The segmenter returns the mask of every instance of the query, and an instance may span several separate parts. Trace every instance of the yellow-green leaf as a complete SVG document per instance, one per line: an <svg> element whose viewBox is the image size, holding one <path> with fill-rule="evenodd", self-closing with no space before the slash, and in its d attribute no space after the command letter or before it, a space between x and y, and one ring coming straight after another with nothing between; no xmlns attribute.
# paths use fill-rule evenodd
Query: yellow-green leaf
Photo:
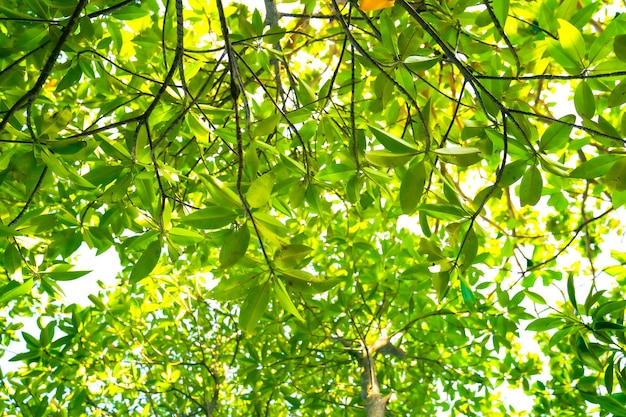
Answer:
<svg viewBox="0 0 626 417"><path fill-rule="evenodd" d="M204 239L204 236L197 232L196 231L178 227L173 227L167 231L168 236L173 243L183 246L187 246L192 245L201 241Z"/></svg>
<svg viewBox="0 0 626 417"><path fill-rule="evenodd" d="M397 154L392 152L381 150L376 150L368 152L365 156L365 159L370 163L375 166L382 167L397 167L405 165L407 162L413 158L415 154Z"/></svg>
<svg viewBox="0 0 626 417"><path fill-rule="evenodd" d="M250 185L247 191L246 196L247 201L251 208L258 208L264 206L269 202L275 179L275 174L271 171L270 171L255 179Z"/></svg>
<svg viewBox="0 0 626 417"><path fill-rule="evenodd" d="M253 126L252 131L252 137L268 136L270 134L274 132L278 125L281 119L281 114L275 114L267 118L258 122Z"/></svg>
<svg viewBox="0 0 626 417"><path fill-rule="evenodd" d="M560 26L558 30L559 40L560 44L569 57L580 63L583 63L586 55L586 48L584 39L581 32L577 28L567 21L563 19L557 19Z"/></svg>
<svg viewBox="0 0 626 417"><path fill-rule="evenodd" d="M182 218L181 221L184 224L201 229L219 229L232 223L238 216L234 211L223 207L208 207L194 212L189 215Z"/></svg>
<svg viewBox="0 0 626 417"><path fill-rule="evenodd" d="M437 149L434 152L445 162L460 166L470 166L482 160L480 153L480 149L472 147L449 147Z"/></svg>
<svg viewBox="0 0 626 417"><path fill-rule="evenodd" d="M626 157L622 157L615 162L608 171L605 177L605 181L609 187L614 190L619 191L626 191Z"/></svg>
<svg viewBox="0 0 626 417"><path fill-rule="evenodd" d="M248 332L252 332L261 318L267 307L269 300L269 283L267 282L259 288L258 291L253 291L248 294L242 306L241 307L239 319L239 326L241 330Z"/></svg>
<svg viewBox="0 0 626 417"><path fill-rule="evenodd" d="M283 283L280 279L274 279L274 290L277 297L280 303L286 311L296 317L299 321L304 321L304 319L294 304L286 290L286 289Z"/></svg>
<svg viewBox="0 0 626 417"><path fill-rule="evenodd" d="M626 62L626 34L622 34L615 36L613 46L614 51L617 58L621 61Z"/></svg>
<svg viewBox="0 0 626 417"><path fill-rule="evenodd" d="M551 151L549 150L561 149L566 145L569 140L572 129L571 124L575 123L576 117L573 115L567 115L558 120L564 123L555 122L548 127L543 134L539 142L540 150Z"/></svg>
<svg viewBox="0 0 626 417"><path fill-rule="evenodd" d="M417 153L417 146L403 139L389 133L377 127L371 125L368 126L370 130L374 135L377 140L389 151L396 154L402 154Z"/></svg>

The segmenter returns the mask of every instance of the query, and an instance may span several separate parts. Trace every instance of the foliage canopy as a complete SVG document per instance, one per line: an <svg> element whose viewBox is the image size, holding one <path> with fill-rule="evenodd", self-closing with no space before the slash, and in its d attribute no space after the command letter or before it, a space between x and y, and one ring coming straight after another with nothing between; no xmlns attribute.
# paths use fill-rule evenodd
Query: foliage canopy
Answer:
<svg viewBox="0 0 626 417"><path fill-rule="evenodd" d="M626 277L626 252L610 244L622 237L626 182L626 14L611 12L610 1L571 0L501 1L457 0L406 2L371 12L360 11L356 2L264 0L267 13L218 0L122 0L4 0L0 6L0 116L0 290L2 346L22 339L24 351L3 356L21 366L3 373L0 401L3 416L342 415L587 415L591 412L626 416L626 370L623 284ZM78 279L87 272L73 269L74 255L85 245L101 253L114 249L123 268L117 287L92 296L90 306L65 305L58 282ZM518 409L502 393L514 388L527 397L528 409ZM40 334L19 331L24 317L36 317ZM539 351L523 349L520 336L534 335Z"/></svg>

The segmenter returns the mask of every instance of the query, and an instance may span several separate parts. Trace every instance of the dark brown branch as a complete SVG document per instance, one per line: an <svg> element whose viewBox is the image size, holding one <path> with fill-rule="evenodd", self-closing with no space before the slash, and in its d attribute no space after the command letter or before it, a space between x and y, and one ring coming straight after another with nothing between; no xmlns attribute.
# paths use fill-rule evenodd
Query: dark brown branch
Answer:
<svg viewBox="0 0 626 417"><path fill-rule="evenodd" d="M135 3L135 0L125 0L117 4L111 6L107 8L96 11L89 14L87 16L91 19L101 16L110 14L127 6L127 5Z"/></svg>

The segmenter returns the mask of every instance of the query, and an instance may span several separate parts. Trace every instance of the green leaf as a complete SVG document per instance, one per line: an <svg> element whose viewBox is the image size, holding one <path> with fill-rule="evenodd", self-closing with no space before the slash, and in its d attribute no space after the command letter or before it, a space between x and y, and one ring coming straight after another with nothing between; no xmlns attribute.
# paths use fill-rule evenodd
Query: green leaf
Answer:
<svg viewBox="0 0 626 417"><path fill-rule="evenodd" d="M409 161L413 158L415 154L399 154L382 150L378 151L369 151L365 156L365 159L370 163L375 166L382 167L397 167L405 165Z"/></svg>
<svg viewBox="0 0 626 417"><path fill-rule="evenodd" d="M369 125L368 127L378 141L390 152L396 154L414 154L418 151L417 146L413 144L391 134L375 126Z"/></svg>
<svg viewBox="0 0 626 417"><path fill-rule="evenodd" d="M430 216L442 220L455 221L467 216L467 213L458 207L450 205L442 204L423 204L418 207L419 211L427 213Z"/></svg>
<svg viewBox="0 0 626 417"><path fill-rule="evenodd" d="M75 65L69 69L57 85L56 92L60 92L70 87L76 86L80 80L83 74L82 70L79 65Z"/></svg>
<svg viewBox="0 0 626 417"><path fill-rule="evenodd" d="M559 26L558 32L560 45L570 58L582 64L584 62L586 55L586 48L584 39L581 32L577 28L567 21L563 19L558 19Z"/></svg>
<svg viewBox="0 0 626 417"><path fill-rule="evenodd" d="M42 118L40 131L40 135L48 135L48 137L54 137L58 136L59 132L64 129L73 118L73 114L71 108L68 106L66 106L61 109L53 113L48 113Z"/></svg>
<svg viewBox="0 0 626 417"><path fill-rule="evenodd" d="M546 303L545 299L540 295L537 293L527 290L523 291L527 297L534 302L538 304L545 305Z"/></svg>
<svg viewBox="0 0 626 417"><path fill-rule="evenodd" d="M626 308L626 300L621 300L619 301L612 301L600 304L597 308L593 310L592 315L593 319L596 320L601 318L613 312L624 309Z"/></svg>
<svg viewBox="0 0 626 417"><path fill-rule="evenodd" d="M476 299L474 294L470 286L466 283L464 279L461 279L460 282L461 292L463 301L470 311L475 311L475 307Z"/></svg>
<svg viewBox="0 0 626 417"><path fill-rule="evenodd" d="M247 296L246 299L241 307L239 318L239 328L244 331L249 333L253 331L268 306L269 298L269 285L266 281L257 291L250 292Z"/></svg>
<svg viewBox="0 0 626 417"><path fill-rule="evenodd" d="M9 279L15 281L22 282L22 260L21 255L17 246L13 243L9 243L6 248L3 256L4 266L7 272Z"/></svg>
<svg viewBox="0 0 626 417"><path fill-rule="evenodd" d="M105 186L109 184L118 178L124 169L124 167L120 165L105 165L101 166L95 166L87 173L82 177L90 183L96 186Z"/></svg>
<svg viewBox="0 0 626 417"><path fill-rule="evenodd" d="M280 114L275 114L267 118L254 124L252 128L252 137L262 137L267 136L273 133L276 129L280 122L282 115Z"/></svg>
<svg viewBox="0 0 626 417"><path fill-rule="evenodd" d="M410 70L415 71L425 71L431 68L440 62L442 58L441 55L429 56L412 55L405 58L403 62Z"/></svg>
<svg viewBox="0 0 626 417"><path fill-rule="evenodd" d="M523 177L528 165L528 161L522 160L517 160L505 165L505 166L502 172L500 181L497 186L504 188L508 187L516 182Z"/></svg>
<svg viewBox="0 0 626 417"><path fill-rule="evenodd" d="M158 263L161 251L161 241L157 239L149 244L137 262L133 267L130 274L130 281L135 283L148 276L154 269Z"/></svg>
<svg viewBox="0 0 626 417"><path fill-rule="evenodd" d="M269 201L275 181L275 174L271 171L259 177L252 182L246 193L246 199L251 208L259 208L266 205Z"/></svg>
<svg viewBox="0 0 626 417"><path fill-rule="evenodd" d="M310 259L309 255L315 250L309 246L298 244L289 244L291 245L284 246L277 254L274 259L276 265L280 268L290 269L295 267Z"/></svg>
<svg viewBox="0 0 626 417"><path fill-rule="evenodd" d="M396 28L394 22L389 13L381 13L380 18L380 30L383 44L387 49L395 57L399 56L398 43L398 36L396 32Z"/></svg>
<svg viewBox="0 0 626 417"><path fill-rule="evenodd" d="M608 363L609 362L604 374L604 384L606 388L608 393L611 394L613 390L614 382L614 365L613 356L609 359Z"/></svg>
<svg viewBox="0 0 626 417"><path fill-rule="evenodd" d="M570 172L570 176L574 178L587 179L591 179L600 177L606 175L610 169L619 159L624 157L620 155L608 154L598 156L584 162Z"/></svg>
<svg viewBox="0 0 626 417"><path fill-rule="evenodd" d="M492 5L494 13L498 20L501 26L504 27L508 16L509 8L509 0L503 0L499 1L495 1Z"/></svg>
<svg viewBox="0 0 626 417"><path fill-rule="evenodd" d="M444 299L449 289L450 279L451 273L450 269L445 271L439 271L438 273L432 274L432 278L433 286L435 289L437 296L440 301Z"/></svg>
<svg viewBox="0 0 626 417"><path fill-rule="evenodd" d="M577 303L576 298L574 283L574 275L575 274L571 273L568 275L567 284L567 291L570 303L571 303L575 311L578 311L578 307Z"/></svg>
<svg viewBox="0 0 626 417"><path fill-rule="evenodd" d="M242 259L246 252L250 241L250 232L247 224L244 224L227 236L225 239L219 254L219 259L221 267L226 268L234 265L241 259Z"/></svg>
<svg viewBox="0 0 626 417"><path fill-rule="evenodd" d="M278 279L274 279L274 291L280 303L286 311L294 316L299 320L304 322L304 319L293 303L282 281Z"/></svg>
<svg viewBox="0 0 626 417"><path fill-rule="evenodd" d="M589 345L583 336L579 335L576 342L575 346L576 352L583 363L598 372L603 372L604 368L601 362L595 352L589 348Z"/></svg>
<svg viewBox="0 0 626 417"><path fill-rule="evenodd" d="M533 206L537 204L541 198L543 187L543 181L541 173L536 166L531 166L526 172L522 178L519 193L521 207L528 205Z"/></svg>
<svg viewBox="0 0 626 417"><path fill-rule="evenodd" d="M405 174L400 187L399 195L400 205L403 213L409 215L414 213L422 197L425 187L427 175L424 161L419 161L411 164Z"/></svg>
<svg viewBox="0 0 626 417"><path fill-rule="evenodd" d="M76 271L70 270L74 266L67 264L60 264L52 267L46 271L40 274L47 276L56 281L69 281L77 279L84 276L93 271Z"/></svg>
<svg viewBox="0 0 626 417"><path fill-rule="evenodd" d="M331 164L323 168L315 175L315 179L319 181L325 182L329 182L333 183L347 180L355 173L356 169L353 167L343 164Z"/></svg>
<svg viewBox="0 0 626 417"><path fill-rule="evenodd" d="M111 16L119 20L133 20L142 18L147 16L151 13L148 9L142 8L133 4L130 4L117 11L113 12Z"/></svg>
<svg viewBox="0 0 626 417"><path fill-rule="evenodd" d="M620 34L614 37L613 44L613 49L616 56L621 62L626 62L626 34Z"/></svg>
<svg viewBox="0 0 626 417"><path fill-rule="evenodd" d="M175 227L170 228L167 233L170 240L174 243L183 246L187 246L195 244L200 242L205 239L203 235L195 231L183 228Z"/></svg>
<svg viewBox="0 0 626 417"><path fill-rule="evenodd" d="M541 137L539 144L540 151L550 151L563 148L569 141L572 129L571 124L575 123L576 119L575 115L567 115L558 120L566 124L555 122L547 128Z"/></svg>
<svg viewBox="0 0 626 417"><path fill-rule="evenodd" d="M610 108L620 106L626 102L626 81L622 81L615 86L612 90L608 98L607 102L607 106Z"/></svg>
<svg viewBox="0 0 626 417"><path fill-rule="evenodd" d="M553 317L547 317L541 318L536 319L529 324L526 328L526 330L531 331L537 331L541 332L556 328L560 328L564 323L563 318Z"/></svg>
<svg viewBox="0 0 626 417"><path fill-rule="evenodd" d="M584 70L584 65L576 58L578 57L572 55L565 50L558 41L552 40L548 40L548 50L555 62L562 66L564 70L570 74L574 75L579 74Z"/></svg>
<svg viewBox="0 0 626 417"><path fill-rule="evenodd" d="M310 293L315 294L324 293L337 285L343 281L339 278L324 279L320 277L315 276L309 272L301 270L288 269L286 270L281 270L280 275L289 289L304 293Z"/></svg>
<svg viewBox="0 0 626 417"><path fill-rule="evenodd" d="M33 287L34 280L30 279L23 282L25 283L20 283L16 281L12 281L0 288L0 305L5 305L9 302L22 296L29 293Z"/></svg>
<svg viewBox="0 0 626 417"><path fill-rule="evenodd" d="M595 113L596 109L595 98L593 92L586 81L581 81L578 85L575 91L574 98L574 104L577 112L581 117L590 119Z"/></svg>
<svg viewBox="0 0 626 417"><path fill-rule="evenodd" d="M201 229L218 229L231 224L239 216L233 211L223 207L208 207L196 211L189 215L181 218L180 221L184 224Z"/></svg>
<svg viewBox="0 0 626 417"><path fill-rule="evenodd" d="M254 272L252 273L232 275L227 278L222 278L216 287L211 290L211 298L212 298L218 301L228 301L240 299L246 296L259 287L260 278L258 273Z"/></svg>
<svg viewBox="0 0 626 417"><path fill-rule="evenodd" d="M434 152L445 162L461 166L470 166L482 160L480 153L480 149L472 147L449 147L437 149Z"/></svg>
<svg viewBox="0 0 626 417"><path fill-rule="evenodd" d="M626 157L622 157L615 162L608 171L605 177L605 181L608 186L613 190L620 191L626 191Z"/></svg>

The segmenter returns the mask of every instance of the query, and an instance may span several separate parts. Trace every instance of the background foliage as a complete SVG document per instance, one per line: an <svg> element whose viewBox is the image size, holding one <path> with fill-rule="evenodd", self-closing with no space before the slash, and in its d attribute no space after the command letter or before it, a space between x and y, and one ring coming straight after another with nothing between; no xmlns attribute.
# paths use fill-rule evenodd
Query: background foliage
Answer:
<svg viewBox="0 0 626 417"><path fill-rule="evenodd" d="M626 254L620 247L626 198L626 115L626 20L609 1L397 1L395 7L364 13L353 3L265 0L268 13L218 1L5 0L0 7L0 195L2 345L22 339L24 352L3 356L21 366L2 375L2 416L58 416L366 415L626 415L623 294ZM116 288L91 296L91 306L63 305L59 282L81 278L71 263L82 244L101 253L113 248L124 268ZM19 331L25 316L36 317L40 334ZM525 410L502 394L511 389L524 397ZM519 339L534 334L539 350L531 351Z"/></svg>

